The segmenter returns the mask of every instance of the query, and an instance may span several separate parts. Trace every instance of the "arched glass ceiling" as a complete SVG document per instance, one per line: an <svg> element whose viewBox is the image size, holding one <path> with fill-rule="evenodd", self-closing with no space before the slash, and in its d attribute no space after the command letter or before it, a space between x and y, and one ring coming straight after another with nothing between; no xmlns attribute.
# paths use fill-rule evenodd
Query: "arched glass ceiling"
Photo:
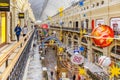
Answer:
<svg viewBox="0 0 120 80"><path fill-rule="evenodd" d="M33 10L33 12L35 16L36 20L43 20L47 19L48 16L52 16L56 14L57 12L58 14L58 10L60 7L64 7L64 9L68 7L73 3L78 1L80 0L29 0L29 1L31 4L31 6Z"/></svg>

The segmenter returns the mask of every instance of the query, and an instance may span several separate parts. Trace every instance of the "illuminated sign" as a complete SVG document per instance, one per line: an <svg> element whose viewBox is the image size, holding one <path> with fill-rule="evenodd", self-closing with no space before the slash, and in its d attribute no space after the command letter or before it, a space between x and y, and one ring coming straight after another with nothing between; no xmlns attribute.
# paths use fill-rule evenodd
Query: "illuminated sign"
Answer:
<svg viewBox="0 0 120 80"><path fill-rule="evenodd" d="M0 11L10 11L10 0L0 0Z"/></svg>
<svg viewBox="0 0 120 80"><path fill-rule="evenodd" d="M20 18L24 18L24 13L19 13L18 16Z"/></svg>

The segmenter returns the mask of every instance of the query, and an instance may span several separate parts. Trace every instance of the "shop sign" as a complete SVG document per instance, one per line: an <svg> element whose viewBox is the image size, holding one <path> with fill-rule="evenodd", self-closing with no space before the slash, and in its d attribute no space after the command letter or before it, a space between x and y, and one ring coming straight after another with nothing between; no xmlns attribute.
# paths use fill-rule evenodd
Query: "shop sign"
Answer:
<svg viewBox="0 0 120 80"><path fill-rule="evenodd" d="M10 11L10 0L0 0L0 11Z"/></svg>
<svg viewBox="0 0 120 80"><path fill-rule="evenodd" d="M19 13L18 16L21 20L22 19L24 18L24 13Z"/></svg>
<svg viewBox="0 0 120 80"><path fill-rule="evenodd" d="M84 57L83 56L79 54L76 54L71 57L71 62L75 64L82 64L84 61Z"/></svg>

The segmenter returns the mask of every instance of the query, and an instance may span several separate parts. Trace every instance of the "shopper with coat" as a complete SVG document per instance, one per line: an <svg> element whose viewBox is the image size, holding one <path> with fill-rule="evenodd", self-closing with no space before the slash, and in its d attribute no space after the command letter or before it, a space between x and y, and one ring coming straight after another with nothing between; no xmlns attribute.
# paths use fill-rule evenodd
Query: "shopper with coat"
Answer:
<svg viewBox="0 0 120 80"><path fill-rule="evenodd" d="M18 23L14 30L16 34L17 40L18 41L19 41L20 35L22 30L19 24Z"/></svg>

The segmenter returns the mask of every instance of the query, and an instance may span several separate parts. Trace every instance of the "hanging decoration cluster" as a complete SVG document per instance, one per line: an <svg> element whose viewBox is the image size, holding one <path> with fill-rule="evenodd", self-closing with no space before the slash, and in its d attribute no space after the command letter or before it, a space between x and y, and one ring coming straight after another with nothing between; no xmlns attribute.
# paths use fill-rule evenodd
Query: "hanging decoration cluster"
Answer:
<svg viewBox="0 0 120 80"><path fill-rule="evenodd" d="M48 35L48 24L42 24L41 26L43 35L46 36Z"/></svg>
<svg viewBox="0 0 120 80"><path fill-rule="evenodd" d="M80 34L82 35L87 33L85 29L81 30L83 29L80 29Z"/></svg>
<svg viewBox="0 0 120 80"><path fill-rule="evenodd" d="M64 7L61 7L57 10L59 10L59 14L61 18L63 15L63 11Z"/></svg>
<svg viewBox="0 0 120 80"><path fill-rule="evenodd" d="M52 45L53 45L55 41L54 40L50 40L49 44Z"/></svg>

